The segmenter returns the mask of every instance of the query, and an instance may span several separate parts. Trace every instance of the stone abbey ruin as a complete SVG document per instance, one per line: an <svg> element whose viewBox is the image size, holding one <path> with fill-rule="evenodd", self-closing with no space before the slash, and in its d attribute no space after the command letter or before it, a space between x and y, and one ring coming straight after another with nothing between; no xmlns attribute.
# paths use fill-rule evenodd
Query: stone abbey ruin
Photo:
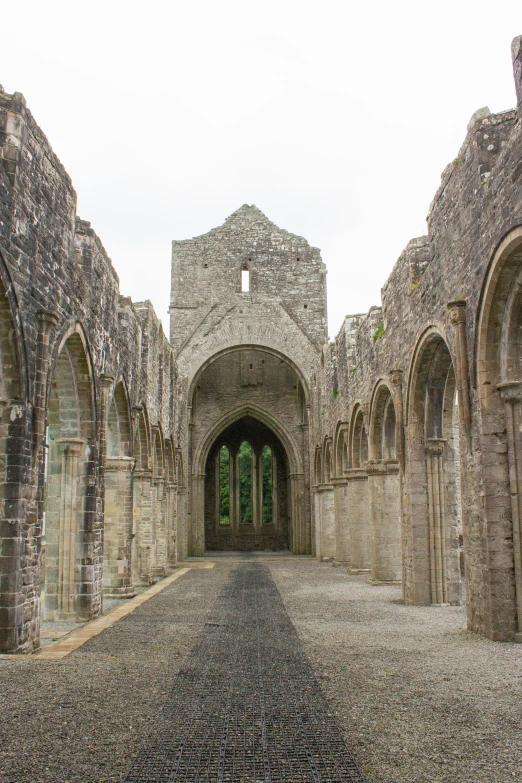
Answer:
<svg viewBox="0 0 522 783"><path fill-rule="evenodd" d="M325 266L316 247L272 224L256 206L243 205L220 226L197 238L173 242L170 342L149 302L135 303L120 294L118 277L94 229L76 216L76 196L69 178L19 94L0 93L0 494L0 652L29 653L39 648L40 619L84 621L101 614L103 596L132 596L138 586L151 584L188 557L210 550L283 550L329 560L351 572L366 572L372 584L402 582L405 604L467 604L468 628L493 640L522 640L522 39L512 42L518 108L495 115L484 108L473 115L461 150L445 171L429 212L426 236L409 241L382 290L382 306L347 318L333 343L327 341Z"/></svg>

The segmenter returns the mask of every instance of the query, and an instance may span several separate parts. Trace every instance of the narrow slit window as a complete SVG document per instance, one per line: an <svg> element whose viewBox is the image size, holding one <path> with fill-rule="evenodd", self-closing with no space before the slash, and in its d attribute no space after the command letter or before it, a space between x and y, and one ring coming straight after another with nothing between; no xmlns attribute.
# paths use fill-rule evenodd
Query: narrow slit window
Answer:
<svg viewBox="0 0 522 783"><path fill-rule="evenodd" d="M219 524L225 526L230 526L230 456L228 447L224 444L219 451L219 491L220 495L219 502Z"/></svg>
<svg viewBox="0 0 522 783"><path fill-rule="evenodd" d="M250 272L248 268L244 267L241 272L241 292L246 293L250 291Z"/></svg>
<svg viewBox="0 0 522 783"><path fill-rule="evenodd" d="M271 524L273 521L273 457L271 448L265 445L262 451L262 489L263 493L262 500L262 504L263 524Z"/></svg>
<svg viewBox="0 0 522 783"><path fill-rule="evenodd" d="M245 441L240 445L239 452L239 466L240 524L253 524L253 454L251 445Z"/></svg>

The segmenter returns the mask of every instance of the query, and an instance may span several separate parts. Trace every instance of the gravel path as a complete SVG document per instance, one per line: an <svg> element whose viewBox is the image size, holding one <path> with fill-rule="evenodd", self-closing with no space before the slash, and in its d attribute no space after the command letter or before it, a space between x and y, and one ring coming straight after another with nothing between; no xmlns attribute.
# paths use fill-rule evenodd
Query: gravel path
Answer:
<svg viewBox="0 0 522 783"><path fill-rule="evenodd" d="M369 783L510 783L522 781L522 645L491 642L465 631L465 609L458 607L412 607L402 605L400 587L370 587L363 576L351 576L326 564L296 561L270 564L270 569L301 639Z"/></svg>
<svg viewBox="0 0 522 783"><path fill-rule="evenodd" d="M502 783L522 781L522 645L492 643L464 631L465 611L459 608L406 607L401 604L399 587L369 587L362 576L352 576L314 560L264 558L316 673L369 783ZM62 660L53 662L19 657L0 661L0 783L118 783L148 734L183 663L192 648L235 561L219 557L215 569L192 571L112 627Z"/></svg>
<svg viewBox="0 0 522 783"><path fill-rule="evenodd" d="M149 731L184 659L188 655L227 576L228 568L191 571L115 625L60 661L47 661L22 657L0 660L0 783L114 783L119 782Z"/></svg>

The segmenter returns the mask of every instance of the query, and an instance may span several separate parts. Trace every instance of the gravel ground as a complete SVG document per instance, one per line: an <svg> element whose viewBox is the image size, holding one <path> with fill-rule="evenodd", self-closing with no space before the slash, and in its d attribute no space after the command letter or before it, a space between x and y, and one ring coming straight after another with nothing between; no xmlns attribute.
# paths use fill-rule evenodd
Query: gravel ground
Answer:
<svg viewBox="0 0 522 783"><path fill-rule="evenodd" d="M73 653L59 661L47 661L21 656L0 660L0 783L116 783L128 769L130 761L146 738L176 674L202 628L216 596L226 579L228 566L221 569L191 571L108 630L89 641Z"/></svg>
<svg viewBox="0 0 522 783"><path fill-rule="evenodd" d="M308 563L297 560L268 564L284 602L323 687L369 783L510 783L522 781L522 645L491 642L465 631L465 610L459 607L412 607L402 605L400 587L370 587L363 576L350 576L328 564Z"/></svg>
<svg viewBox="0 0 522 783"><path fill-rule="evenodd" d="M463 631L466 616L461 608L414 608L401 605L399 587L368 587L363 576L352 576L314 560L265 558L314 668L369 783L504 783L522 780L522 645L493 643ZM235 561L219 557L214 570L193 570L122 620L59 662L23 657L0 660L0 783L117 783L144 742L183 661L191 649Z"/></svg>

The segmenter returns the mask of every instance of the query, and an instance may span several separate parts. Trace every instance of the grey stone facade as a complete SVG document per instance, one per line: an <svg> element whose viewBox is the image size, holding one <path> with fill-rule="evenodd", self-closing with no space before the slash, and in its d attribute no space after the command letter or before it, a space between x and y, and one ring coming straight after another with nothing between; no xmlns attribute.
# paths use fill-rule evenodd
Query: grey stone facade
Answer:
<svg viewBox="0 0 522 783"><path fill-rule="evenodd" d="M180 559L212 549L285 549L333 561L332 565L367 574L371 584L402 582L407 604L468 604L468 627L495 640L522 640L522 370L519 363L522 298L522 38L512 48L518 108L495 116L483 108L472 117L463 147L445 171L429 212L427 236L409 241L382 290L382 307L347 317L335 340L327 345L325 267L316 248L272 224L257 207L245 205L205 236L172 243L171 342L167 340L149 302L135 303L120 295L118 278L91 224L76 217L76 196L68 177L19 94L0 93L0 585L0 651L30 652L39 648L39 618L85 620L100 614L103 595L126 596L167 573ZM241 519L239 453L242 441L251 447L252 494L249 520ZM229 456L230 514L225 526L219 513L219 450L224 446ZM263 448L271 452L272 507L269 519L263 510Z"/></svg>

